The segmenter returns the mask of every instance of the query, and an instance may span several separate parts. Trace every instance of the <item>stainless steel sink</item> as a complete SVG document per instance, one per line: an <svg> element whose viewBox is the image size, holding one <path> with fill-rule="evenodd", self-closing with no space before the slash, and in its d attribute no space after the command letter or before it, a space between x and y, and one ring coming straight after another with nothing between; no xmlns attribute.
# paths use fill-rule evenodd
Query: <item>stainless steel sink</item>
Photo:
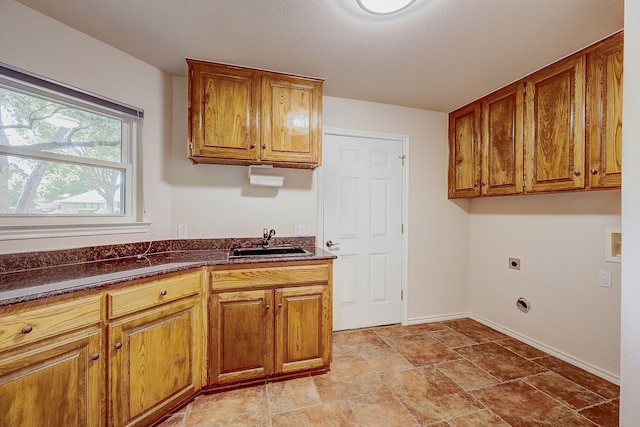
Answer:
<svg viewBox="0 0 640 427"><path fill-rule="evenodd" d="M245 258L254 257L258 258L269 257L282 257L305 256L312 256L312 253L300 247L292 246L275 246L273 247L268 247L236 248L230 250L228 258L232 259L235 258Z"/></svg>

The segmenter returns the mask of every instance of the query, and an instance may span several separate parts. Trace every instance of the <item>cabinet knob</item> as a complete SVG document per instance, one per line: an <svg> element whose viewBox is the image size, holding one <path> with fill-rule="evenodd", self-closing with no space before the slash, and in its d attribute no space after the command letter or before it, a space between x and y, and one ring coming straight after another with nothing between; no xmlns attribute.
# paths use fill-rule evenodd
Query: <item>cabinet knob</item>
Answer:
<svg viewBox="0 0 640 427"><path fill-rule="evenodd" d="M478 185L478 183L473 183L473 187L477 187Z"/></svg>
<svg viewBox="0 0 640 427"><path fill-rule="evenodd" d="M280 302L278 305L278 308L281 308L282 306L282 305Z"/></svg>
<svg viewBox="0 0 640 427"><path fill-rule="evenodd" d="M590 171L591 174L594 175L598 174L598 170L594 168L591 168Z"/></svg>
<svg viewBox="0 0 640 427"><path fill-rule="evenodd" d="M97 353L95 353L91 355L91 360L95 360L94 361L99 359L100 355Z"/></svg>
<svg viewBox="0 0 640 427"><path fill-rule="evenodd" d="M30 325L26 325L22 330L22 333L25 334L26 334L30 333L33 329L34 328Z"/></svg>
<svg viewBox="0 0 640 427"><path fill-rule="evenodd" d="M167 290L163 290L159 293L163 296L166 296L167 294Z"/></svg>
<svg viewBox="0 0 640 427"><path fill-rule="evenodd" d="M482 182L482 185L483 187L487 185L486 182Z"/></svg>
<svg viewBox="0 0 640 427"><path fill-rule="evenodd" d="M256 144L254 143L250 145L250 148L253 149L256 147Z"/></svg>
<svg viewBox="0 0 640 427"><path fill-rule="evenodd" d="M267 144L263 144L262 147L264 149L268 148L267 147Z"/></svg>
<svg viewBox="0 0 640 427"><path fill-rule="evenodd" d="M574 170L573 174L576 176L580 176L581 174L581 172L577 170Z"/></svg>
<svg viewBox="0 0 640 427"><path fill-rule="evenodd" d="M267 310L271 309L270 308L270 305L266 305L265 308Z"/></svg>
<svg viewBox="0 0 640 427"><path fill-rule="evenodd" d="M122 347L122 343L120 342L116 342L115 345L115 349L121 349Z"/></svg>

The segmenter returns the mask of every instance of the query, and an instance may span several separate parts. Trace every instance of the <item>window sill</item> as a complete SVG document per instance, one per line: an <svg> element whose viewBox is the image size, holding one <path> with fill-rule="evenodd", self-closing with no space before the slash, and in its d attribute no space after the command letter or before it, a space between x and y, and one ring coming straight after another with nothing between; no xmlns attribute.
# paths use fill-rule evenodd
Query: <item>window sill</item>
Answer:
<svg viewBox="0 0 640 427"><path fill-rule="evenodd" d="M0 241L30 239L85 236L125 234L146 233L150 230L150 223L121 223L119 224L98 224L76 225L49 225L0 227Z"/></svg>

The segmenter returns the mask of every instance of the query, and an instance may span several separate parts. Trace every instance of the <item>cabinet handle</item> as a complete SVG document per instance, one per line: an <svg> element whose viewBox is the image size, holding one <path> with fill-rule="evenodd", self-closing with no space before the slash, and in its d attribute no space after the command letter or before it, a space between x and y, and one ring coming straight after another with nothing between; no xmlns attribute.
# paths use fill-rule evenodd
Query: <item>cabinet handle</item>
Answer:
<svg viewBox="0 0 640 427"><path fill-rule="evenodd" d="M282 305L280 302L278 305L278 308L281 308L282 306Z"/></svg>
<svg viewBox="0 0 640 427"><path fill-rule="evenodd" d="M591 174L594 175L598 174L598 170L594 168L591 168L590 171Z"/></svg>
<svg viewBox="0 0 640 427"><path fill-rule="evenodd" d="M264 149L268 148L267 147L267 144L263 144L262 147Z"/></svg>
<svg viewBox="0 0 640 427"><path fill-rule="evenodd" d="M115 349L121 349L122 347L122 343L120 342L116 342L115 345Z"/></svg>
<svg viewBox="0 0 640 427"><path fill-rule="evenodd" d="M99 359L100 355L97 353L95 353L91 355L91 360L95 360L94 361Z"/></svg>
<svg viewBox="0 0 640 427"><path fill-rule="evenodd" d="M487 185L486 182L482 182L482 185L483 187Z"/></svg>
<svg viewBox="0 0 640 427"><path fill-rule="evenodd" d="M581 172L577 170L576 169L573 173L576 177L581 175Z"/></svg>
<svg viewBox="0 0 640 427"><path fill-rule="evenodd" d="M473 183L473 187L477 187L478 185L478 183Z"/></svg>
<svg viewBox="0 0 640 427"><path fill-rule="evenodd" d="M22 330L22 333L25 334L26 334L30 333L33 329L34 328L30 325L26 325Z"/></svg>
<svg viewBox="0 0 640 427"><path fill-rule="evenodd" d="M167 294L167 290L163 290L159 293L163 296L166 296Z"/></svg>
<svg viewBox="0 0 640 427"><path fill-rule="evenodd" d="M265 309L268 310L270 309L270 305L266 305Z"/></svg>
<svg viewBox="0 0 640 427"><path fill-rule="evenodd" d="M254 143L250 145L250 148L253 149L256 147L256 144Z"/></svg>

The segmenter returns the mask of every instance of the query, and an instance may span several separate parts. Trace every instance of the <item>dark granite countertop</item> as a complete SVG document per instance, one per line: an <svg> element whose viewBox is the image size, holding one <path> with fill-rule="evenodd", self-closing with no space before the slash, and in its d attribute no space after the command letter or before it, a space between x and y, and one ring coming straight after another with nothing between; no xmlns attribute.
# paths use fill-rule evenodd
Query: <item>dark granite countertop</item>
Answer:
<svg viewBox="0 0 640 427"><path fill-rule="evenodd" d="M147 253L143 255L137 255L60 265L52 265L0 273L0 307L17 303L49 297L82 290L98 288L121 282L151 277L161 274L205 266L247 264L270 262L275 263L292 261L334 259L336 256L317 247L303 246L307 251L312 252L312 256L287 256L281 257L228 259L229 248L175 250Z"/></svg>

